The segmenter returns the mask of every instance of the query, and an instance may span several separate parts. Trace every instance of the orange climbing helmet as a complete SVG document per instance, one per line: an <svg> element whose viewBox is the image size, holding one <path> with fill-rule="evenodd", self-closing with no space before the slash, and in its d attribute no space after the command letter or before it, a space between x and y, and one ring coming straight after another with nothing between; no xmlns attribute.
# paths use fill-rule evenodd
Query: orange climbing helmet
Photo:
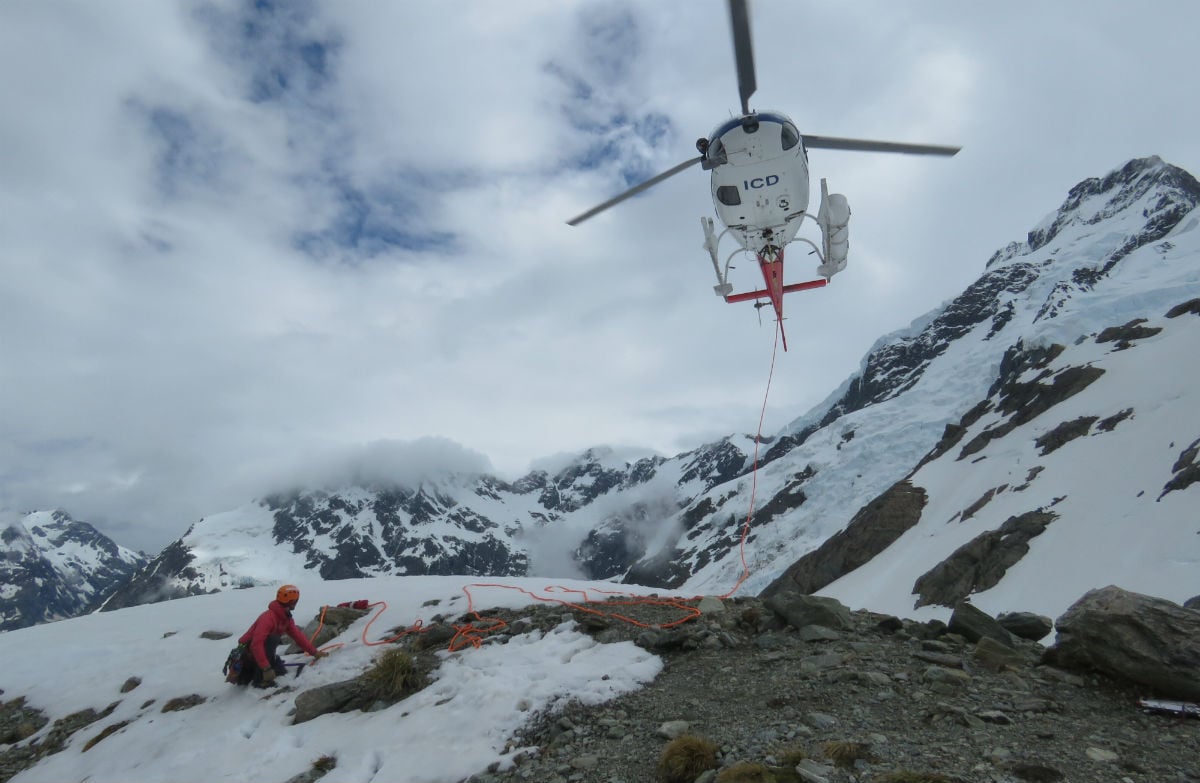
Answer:
<svg viewBox="0 0 1200 783"><path fill-rule="evenodd" d="M280 604L289 605L293 604L299 600L300 592L296 586L289 584L279 587L276 597Z"/></svg>

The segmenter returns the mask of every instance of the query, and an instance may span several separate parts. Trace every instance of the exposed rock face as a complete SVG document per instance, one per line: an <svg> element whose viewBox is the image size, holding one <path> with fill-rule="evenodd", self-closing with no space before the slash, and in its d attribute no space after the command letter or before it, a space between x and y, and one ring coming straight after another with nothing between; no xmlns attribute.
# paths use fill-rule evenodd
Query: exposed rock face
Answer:
<svg viewBox="0 0 1200 783"><path fill-rule="evenodd" d="M153 603L208 592L195 581L201 576L191 565L194 557L188 548L179 540L169 545L155 558L136 572L123 584L111 594L103 604L102 611L109 611L145 603Z"/></svg>
<svg viewBox="0 0 1200 783"><path fill-rule="evenodd" d="M868 355L860 375L852 380L845 394L821 419L819 426L824 426L847 414L898 395L915 384L927 366L953 343L980 323L991 320L994 332L998 332L1011 316L1011 311L1003 305L1008 297L1022 292L1038 278L1038 271L1033 264L1016 263L988 271L951 302L919 334L881 346Z"/></svg>
<svg viewBox="0 0 1200 783"><path fill-rule="evenodd" d="M1170 492L1183 490L1195 483L1200 481L1200 437L1182 451L1172 468L1173 476L1164 487L1159 499Z"/></svg>
<svg viewBox="0 0 1200 783"><path fill-rule="evenodd" d="M1114 585L1088 592L1057 620L1058 641L1049 653L1057 666L1097 670L1114 677L1154 688L1162 696L1200 701L1200 613L1169 601L1126 591Z"/></svg>
<svg viewBox="0 0 1200 783"><path fill-rule="evenodd" d="M999 390L998 411L1009 416L1006 420L986 429L965 445L960 452L959 460L980 452L991 441L1005 436L1018 427L1031 421L1056 405L1082 391L1104 374L1104 370L1097 367L1083 366L1066 368L1055 372L1048 383L1043 383L1040 378L1025 382L1013 381L1003 385Z"/></svg>
<svg viewBox="0 0 1200 783"><path fill-rule="evenodd" d="M1187 314L1200 315L1200 298L1195 298L1179 304L1170 309L1165 315L1168 318L1176 318Z"/></svg>
<svg viewBox="0 0 1200 783"><path fill-rule="evenodd" d="M120 547L89 524L75 520L67 513L58 510L30 513L0 529L0 631L16 629L52 620L75 616L91 610L127 580L147 559L139 553Z"/></svg>
<svg viewBox="0 0 1200 783"><path fill-rule="evenodd" d="M1100 332L1095 339L1097 343L1116 342L1119 351L1131 347L1133 341L1153 336L1161 332L1162 328L1141 326L1147 321L1144 317L1132 320L1121 326L1108 327Z"/></svg>
<svg viewBox="0 0 1200 783"><path fill-rule="evenodd" d="M913 586L913 592L918 594L917 607L932 604L952 606L975 592L980 592L998 584L1006 572L1028 552L1030 540L1043 532L1048 524L1056 518L1055 513L1040 509L1009 518L999 529L985 532L958 549L948 558L920 577Z"/></svg>
<svg viewBox="0 0 1200 783"><path fill-rule="evenodd" d="M1039 447L1041 456L1046 456L1055 451L1067 443L1080 437L1087 435L1091 427L1099 418L1098 416L1083 416L1063 423L1036 439L1035 443Z"/></svg>
<svg viewBox="0 0 1200 783"><path fill-rule="evenodd" d="M924 490L902 480L881 496L859 511L846 529L834 535L816 550L801 558L761 593L765 598L785 590L797 590L802 593L815 592L868 561L892 544L899 536L918 522L927 497Z"/></svg>

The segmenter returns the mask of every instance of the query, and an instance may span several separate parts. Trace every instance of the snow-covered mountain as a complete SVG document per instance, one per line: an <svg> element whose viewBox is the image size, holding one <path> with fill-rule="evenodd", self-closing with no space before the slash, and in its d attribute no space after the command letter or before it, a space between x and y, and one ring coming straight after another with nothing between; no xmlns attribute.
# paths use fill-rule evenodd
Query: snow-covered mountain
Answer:
<svg viewBox="0 0 1200 783"><path fill-rule="evenodd" d="M1189 173L1149 157L1073 187L1064 203L1028 234L992 256L979 279L960 295L874 345L855 375L777 437L761 443L755 471L755 439L736 435L677 456L629 460L603 449L591 449L555 472L539 471L510 484L487 476L448 476L412 487L355 487L274 497L201 520L110 601L109 608L180 595L298 578L304 568L333 579L396 573L586 576L707 593L725 593L742 576L741 533L747 520L745 592L760 592L782 578L808 591L821 590L850 604L909 616L933 613L967 595L989 610L1026 609L1056 616L1086 589L1111 583L1177 600L1200 592L1196 504L1200 418L1200 319L1199 184Z"/></svg>
<svg viewBox="0 0 1200 783"><path fill-rule="evenodd" d="M987 611L1026 609L1056 617L1083 590L1110 584L1181 601L1200 590L1200 517L1196 515L1197 446L1200 439L1200 309L1200 185L1187 173L1151 157L1075 186L1062 206L1028 234L992 257L980 279L956 299L876 344L853 379L791 428L799 444L765 470L775 487L801 466L816 473L802 485L807 499L789 523L760 533L759 547L787 551L749 579L751 589L778 589L788 583L863 607L910 616L936 615L966 596ZM780 560L806 554L772 586Z"/></svg>
<svg viewBox="0 0 1200 783"><path fill-rule="evenodd" d="M87 523L74 520L64 511L37 511L11 519L0 528L0 632L77 615L95 606L126 581L148 559L139 553L120 547Z"/></svg>
<svg viewBox="0 0 1200 783"><path fill-rule="evenodd" d="M511 484L487 475L446 475L411 486L347 487L324 491L306 490L269 497L230 511L206 516L156 557L105 603L106 610L195 594L298 579L303 570L313 570L326 580L388 575L459 575L522 576L531 573L618 579L650 551L657 551L672 540L672 530L659 522L678 513L687 499L729 479L745 469L745 440L732 437L673 458L645 457L630 461L607 447L592 449L564 462L552 472L539 469Z"/></svg>

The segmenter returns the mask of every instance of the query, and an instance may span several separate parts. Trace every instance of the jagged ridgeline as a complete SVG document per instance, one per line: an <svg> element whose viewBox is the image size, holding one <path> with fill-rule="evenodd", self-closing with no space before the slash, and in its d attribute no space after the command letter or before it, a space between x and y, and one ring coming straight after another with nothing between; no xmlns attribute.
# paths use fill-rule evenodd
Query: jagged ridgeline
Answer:
<svg viewBox="0 0 1200 783"><path fill-rule="evenodd" d="M747 540L751 576L742 589L748 594L790 586L834 594L848 604L901 614L970 597L996 609L1021 608L1056 617L1082 592L1110 583L1180 601L1189 587L1180 570L1200 560L1194 519L1200 416L1194 357L1200 352L1200 184L1186 171L1147 157L1073 187L1062 205L1020 240L998 251L963 293L874 344L857 371L824 401L762 446ZM708 593L727 590L740 575L739 534L751 508L753 437L737 435L676 456L629 459L603 448L588 450L558 470L536 471L512 483L481 475L442 475L411 486L305 488L204 517L117 592L105 608L294 578L306 568L328 579L393 574L585 576Z"/></svg>

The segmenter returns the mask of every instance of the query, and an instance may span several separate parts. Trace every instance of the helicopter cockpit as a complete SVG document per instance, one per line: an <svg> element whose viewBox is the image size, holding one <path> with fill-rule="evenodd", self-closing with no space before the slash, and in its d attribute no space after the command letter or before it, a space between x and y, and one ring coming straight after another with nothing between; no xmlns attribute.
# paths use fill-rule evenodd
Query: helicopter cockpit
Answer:
<svg viewBox="0 0 1200 783"><path fill-rule="evenodd" d="M762 112L728 120L713 131L708 138L697 140L697 149L703 154L702 167L706 171L728 163L728 150L725 140L726 136L732 132L740 132L744 136L755 135L757 140L761 138L764 143L769 138L779 139L778 154L792 150L800 143L801 137L796 127L789 118L782 114ZM767 159L774 157L775 149L763 149L759 154L765 154ZM761 131L764 136L756 137Z"/></svg>

